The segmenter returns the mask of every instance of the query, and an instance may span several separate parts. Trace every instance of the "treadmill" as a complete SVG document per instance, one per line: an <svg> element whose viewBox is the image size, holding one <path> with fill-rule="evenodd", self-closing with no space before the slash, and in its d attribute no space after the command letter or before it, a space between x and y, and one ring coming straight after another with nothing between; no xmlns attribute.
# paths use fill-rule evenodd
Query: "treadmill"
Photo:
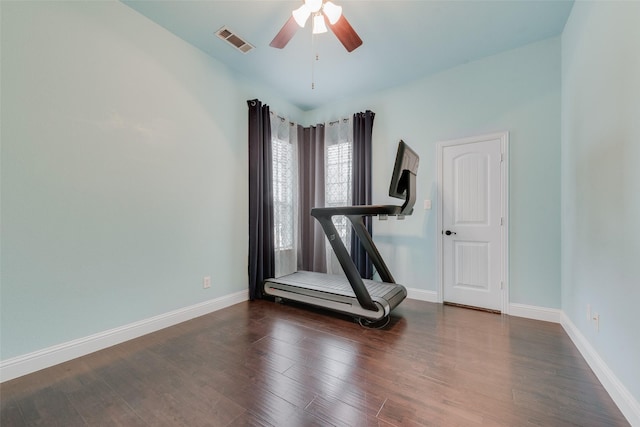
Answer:
<svg viewBox="0 0 640 427"><path fill-rule="evenodd" d="M399 143L389 192L389 196L405 200L403 205L369 205L336 207L312 208L311 215L318 220L346 276L304 271L299 271L282 277L266 279L264 283L265 294L284 300L296 301L353 316L359 320L361 324L372 324L387 320L391 311L406 298L407 292L404 286L396 283L375 245L364 223L364 217L379 216L381 220L393 215L402 220L406 214L411 216L416 199L415 188L419 157L402 139ZM350 222L361 244L366 251L382 281L362 279L334 225L332 216L344 215Z"/></svg>

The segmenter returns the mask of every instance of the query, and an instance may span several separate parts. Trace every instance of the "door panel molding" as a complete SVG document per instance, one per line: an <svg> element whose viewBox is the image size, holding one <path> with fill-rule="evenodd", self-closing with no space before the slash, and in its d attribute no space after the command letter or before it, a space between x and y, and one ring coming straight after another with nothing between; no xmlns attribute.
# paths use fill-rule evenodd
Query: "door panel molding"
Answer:
<svg viewBox="0 0 640 427"><path fill-rule="evenodd" d="M444 302L443 241L441 233L443 229L443 217L444 213L443 198L443 174L444 170L443 157L445 147L457 146L499 139L501 147L500 178L501 212L502 223L500 240L502 247L500 259L500 271L502 290L501 312L509 315L509 249L508 245L509 217L508 205L509 183L508 175L509 167L509 135L508 131L493 133L437 142L437 235L437 275L438 279L437 294L437 302Z"/></svg>

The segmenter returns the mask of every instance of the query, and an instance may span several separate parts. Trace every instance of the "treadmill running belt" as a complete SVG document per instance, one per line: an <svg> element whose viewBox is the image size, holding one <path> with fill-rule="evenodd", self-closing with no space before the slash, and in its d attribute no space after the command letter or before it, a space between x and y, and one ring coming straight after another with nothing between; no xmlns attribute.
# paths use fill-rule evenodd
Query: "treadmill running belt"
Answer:
<svg viewBox="0 0 640 427"><path fill-rule="evenodd" d="M304 271L300 271L272 280L278 283L294 286L298 286L307 289L313 289L318 291L332 293L345 296L354 297L356 296L346 277L339 275L334 275ZM389 284L363 279L365 286L372 297L383 297L389 292L397 288L397 284Z"/></svg>

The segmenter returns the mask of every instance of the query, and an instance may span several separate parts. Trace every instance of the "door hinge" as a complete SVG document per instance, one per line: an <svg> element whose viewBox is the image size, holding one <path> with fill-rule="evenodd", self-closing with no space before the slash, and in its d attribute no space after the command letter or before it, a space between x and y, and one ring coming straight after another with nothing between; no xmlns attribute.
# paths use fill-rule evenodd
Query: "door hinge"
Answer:
<svg viewBox="0 0 640 427"><path fill-rule="evenodd" d="M502 280L500 283L500 289L503 290L504 288L504 283Z"/></svg>
<svg viewBox="0 0 640 427"><path fill-rule="evenodd" d="M504 162L504 155L502 152L500 155L500 161L501 163Z"/></svg>
<svg viewBox="0 0 640 427"><path fill-rule="evenodd" d="M500 225L503 226L504 224L504 219L502 216L500 220Z"/></svg>

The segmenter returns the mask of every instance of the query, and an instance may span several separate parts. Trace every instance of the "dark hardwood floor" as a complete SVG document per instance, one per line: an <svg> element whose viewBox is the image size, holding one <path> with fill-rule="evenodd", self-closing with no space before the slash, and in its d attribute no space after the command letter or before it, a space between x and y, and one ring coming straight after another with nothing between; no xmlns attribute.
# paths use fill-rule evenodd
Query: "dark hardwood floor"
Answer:
<svg viewBox="0 0 640 427"><path fill-rule="evenodd" d="M60 426L110 425L133 426L406 426L425 425L448 426L620 426L628 424L560 325L411 300L406 300L395 310L390 324L383 330L366 330L347 318L294 306L262 301L242 303L217 312L27 376L0 385L1 427L29 425Z"/></svg>

